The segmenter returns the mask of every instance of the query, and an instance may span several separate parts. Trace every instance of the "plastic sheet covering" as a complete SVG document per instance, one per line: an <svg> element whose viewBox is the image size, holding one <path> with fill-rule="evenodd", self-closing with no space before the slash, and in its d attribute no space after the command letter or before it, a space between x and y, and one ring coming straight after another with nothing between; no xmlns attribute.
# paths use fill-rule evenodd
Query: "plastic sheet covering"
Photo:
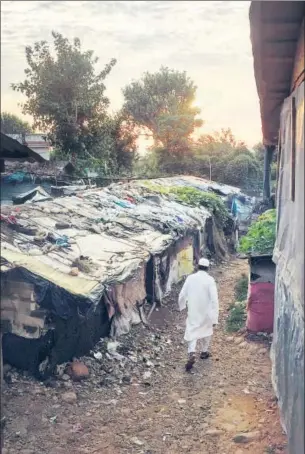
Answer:
<svg viewBox="0 0 305 454"><path fill-rule="evenodd" d="M35 202L39 202L52 199L52 197L45 191L43 187L39 186L37 186L37 187L26 192L13 197L12 198L14 204L31 203Z"/></svg>
<svg viewBox="0 0 305 454"><path fill-rule="evenodd" d="M141 320L136 308L130 307L123 314L115 314L112 321L111 325L110 336L115 338L126 334L131 330L131 326L139 324Z"/></svg>
<svg viewBox="0 0 305 454"><path fill-rule="evenodd" d="M70 311L69 305L64 309L64 300L50 295L51 290L56 295L66 291L74 301L78 299L95 304L102 297L104 286L116 286L129 282L151 257L163 253L183 238L206 232L206 221L211 218L211 214L203 207L197 208L180 204L171 197L149 197L153 194L140 182L122 184L115 184L103 189L93 188L77 194L31 205L24 204L15 209L16 229L3 223L1 231L2 257L15 266L25 269L40 281L48 283L41 285L37 292L40 302L50 307L63 317L67 317ZM179 278L179 263L176 259L170 263L170 279L161 283L162 289L160 297L171 287L171 282L177 282L177 273ZM178 185L198 185L207 190L205 180L182 177L178 179L168 179L161 184ZM80 257L88 257L91 266L86 269L79 268L77 275L70 274ZM132 305L146 297L143 283L142 289L128 299L126 304ZM37 233L27 234L19 232L17 227L22 224L29 230ZM5 207L8 216L12 214L12 208ZM184 275L191 271L189 267L180 274Z"/></svg>
<svg viewBox="0 0 305 454"><path fill-rule="evenodd" d="M291 97L285 100L281 114L281 155L277 196L277 236L274 254L274 260L276 264L275 303L275 310L274 335L271 354L273 365L273 382L278 399L282 417L282 422L288 436L290 454L300 454L304 452L304 225L302 221L304 217L304 82L293 93L296 104L296 137L292 137L291 123L292 107ZM296 144L295 181L295 201L291 197L291 186L294 182L292 180L291 144L294 139Z"/></svg>

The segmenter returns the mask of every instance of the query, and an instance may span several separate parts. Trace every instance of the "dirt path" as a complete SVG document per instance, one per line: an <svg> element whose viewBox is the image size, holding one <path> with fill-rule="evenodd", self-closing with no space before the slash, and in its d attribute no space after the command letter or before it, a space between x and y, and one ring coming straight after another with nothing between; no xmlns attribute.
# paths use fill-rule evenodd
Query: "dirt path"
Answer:
<svg viewBox="0 0 305 454"><path fill-rule="evenodd" d="M4 407L8 418L4 453L47 454L145 454L265 454L286 453L285 438L280 427L277 408L270 383L270 364L268 350L260 345L246 343L243 337L230 336L225 332L224 325L228 305L234 301L234 284L243 272L247 272L247 263L235 260L215 270L214 274L218 283L221 307L220 324L214 335L212 347L213 358L203 362L198 361L193 374L186 374L183 369L186 357L186 347L183 340L185 314L173 311L174 304L170 302L153 316L153 328L149 330L141 325L135 328L127 338L129 362L135 365L126 372L126 366L115 361L121 385L114 379L114 370L101 371L102 375L80 383L64 382L54 388L47 388L27 378L12 382L5 392ZM67 389L77 400L73 403L65 403Z"/></svg>

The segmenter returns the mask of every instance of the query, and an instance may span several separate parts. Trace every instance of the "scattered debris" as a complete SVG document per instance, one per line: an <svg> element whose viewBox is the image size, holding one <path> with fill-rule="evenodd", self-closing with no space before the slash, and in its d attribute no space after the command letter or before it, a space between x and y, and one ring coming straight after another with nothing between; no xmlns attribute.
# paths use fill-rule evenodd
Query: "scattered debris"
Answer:
<svg viewBox="0 0 305 454"><path fill-rule="evenodd" d="M94 358L98 360L102 360L103 356L104 355L100 352L94 352L93 354Z"/></svg>
<svg viewBox="0 0 305 454"><path fill-rule="evenodd" d="M79 357L77 363L86 366L90 374L85 380L73 381L67 374L68 365L64 364L57 367L56 387L47 387L13 368L8 372L13 380L4 391L4 412L8 420L5 430L5 441L8 452L25 452L24 443L31 454L42 452L61 454L68 452L112 452L122 454L131 452L145 454L160 452L176 452L238 453L238 448L245 450L249 442L255 453L262 453L267 445L283 446L285 440L280 424L277 420L276 402L271 401L270 366L268 359L228 341L224 328L226 311L220 312L220 328L214 332L212 347L213 358L209 365L198 362L194 376L186 375L183 370L188 348L183 341L183 332L175 328L184 325L186 315L174 311L179 291L178 285L163 303L159 311L152 314L150 331L138 324L128 333L114 341L106 338L99 340L88 356ZM234 262L218 279L221 305L231 303L233 296L233 289L231 283L242 264ZM239 435L246 437L261 430L262 435L250 441L233 441L233 437ZM15 436L23 425L24 418L28 418L25 426L28 432L26 436ZM244 394L242 389L249 389L251 394ZM125 359L115 360L117 354ZM215 361L216 356L220 359L221 365ZM223 419L216 420L218 412ZM155 367L147 367L151 362Z"/></svg>

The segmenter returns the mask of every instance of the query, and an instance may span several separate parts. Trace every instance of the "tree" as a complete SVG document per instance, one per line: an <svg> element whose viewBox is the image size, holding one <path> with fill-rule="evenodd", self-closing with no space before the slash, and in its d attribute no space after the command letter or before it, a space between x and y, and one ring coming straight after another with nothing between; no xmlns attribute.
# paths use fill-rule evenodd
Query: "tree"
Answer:
<svg viewBox="0 0 305 454"><path fill-rule="evenodd" d="M260 142L253 146L254 153L257 159L263 163L264 161L265 149L264 145Z"/></svg>
<svg viewBox="0 0 305 454"><path fill-rule="evenodd" d="M80 40L76 37L72 44L59 33L52 32L55 53L53 54L48 43L44 41L37 42L32 46L26 46L26 56L28 67L25 71L26 79L22 82L12 85L13 89L24 94L28 98L23 107L23 113L32 115L34 119L34 126L47 133L49 138L55 146L61 149L68 154L75 153L81 156L91 143L98 127L106 117L106 110L109 105L109 101L105 94L105 88L104 81L117 61L112 59L101 72L95 74L95 68L98 58L93 56L93 51L82 51Z"/></svg>
<svg viewBox="0 0 305 454"><path fill-rule="evenodd" d="M101 175L108 176L131 172L134 160L136 157L138 133L131 119L124 114L121 110L113 115L108 115L104 118L102 123L98 125L93 135L90 136L90 145L84 152L82 157L79 161L79 170L83 173L85 168L95 170Z"/></svg>
<svg viewBox="0 0 305 454"><path fill-rule="evenodd" d="M254 186L256 186L256 182L260 183L261 175L261 168L258 162L254 157L247 154L240 154L234 157L227 157L227 163L225 168L224 177L226 183L234 186L241 187L245 189L249 189Z"/></svg>
<svg viewBox="0 0 305 454"><path fill-rule="evenodd" d="M151 133L156 147L163 147L173 156L182 156L189 145L189 139L194 130L202 125L202 121L195 117L200 113L200 109L193 106L197 88L185 72L181 72L170 69L166 67L162 67L159 71L153 74L146 72L140 81L134 81L123 89L123 94L125 99L124 106L124 110L132 117L138 126L147 128Z"/></svg>
<svg viewBox="0 0 305 454"><path fill-rule="evenodd" d="M244 142L236 139L230 128L217 131L212 134L205 134L200 137L194 147L194 166L197 162L198 168L202 169L204 175L209 177L211 172L212 179L224 183L240 187L247 190L252 189L256 190L258 186L258 182L262 177L262 166L256 157L254 153L249 150Z"/></svg>
<svg viewBox="0 0 305 454"><path fill-rule="evenodd" d="M3 112L2 114L1 112L1 132L5 134L29 134L33 132L32 128L28 122L24 121L17 116L13 114L7 112Z"/></svg>

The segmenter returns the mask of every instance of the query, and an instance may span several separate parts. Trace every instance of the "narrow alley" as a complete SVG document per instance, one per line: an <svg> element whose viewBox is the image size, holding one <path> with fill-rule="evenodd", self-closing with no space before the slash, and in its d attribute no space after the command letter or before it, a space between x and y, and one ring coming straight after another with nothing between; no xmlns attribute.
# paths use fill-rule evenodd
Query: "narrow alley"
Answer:
<svg viewBox="0 0 305 454"><path fill-rule="evenodd" d="M131 363L133 368L130 375L124 376L119 386L112 382L112 370L104 371L104 379L97 378L89 366L90 378L79 383L57 380L56 386L46 387L27 377L14 378L4 391L4 406L7 417L6 438L3 454L67 454L141 454L243 454L286 453L286 440L279 421L278 409L271 386L271 368L268 346L249 341L242 335L231 335L225 331L225 321L229 306L234 300L234 284L242 274L248 272L247 261L234 259L211 271L218 284L220 300L220 323L214 334L212 346L212 357L205 362L198 360L191 375L185 373L186 346L183 341L185 314L176 311L177 289L159 311L154 311L149 328L138 324L124 339L125 352L120 352L127 360L119 365L124 375L124 364ZM97 354L91 361L98 363ZM112 359L113 363L119 363L119 359Z"/></svg>

